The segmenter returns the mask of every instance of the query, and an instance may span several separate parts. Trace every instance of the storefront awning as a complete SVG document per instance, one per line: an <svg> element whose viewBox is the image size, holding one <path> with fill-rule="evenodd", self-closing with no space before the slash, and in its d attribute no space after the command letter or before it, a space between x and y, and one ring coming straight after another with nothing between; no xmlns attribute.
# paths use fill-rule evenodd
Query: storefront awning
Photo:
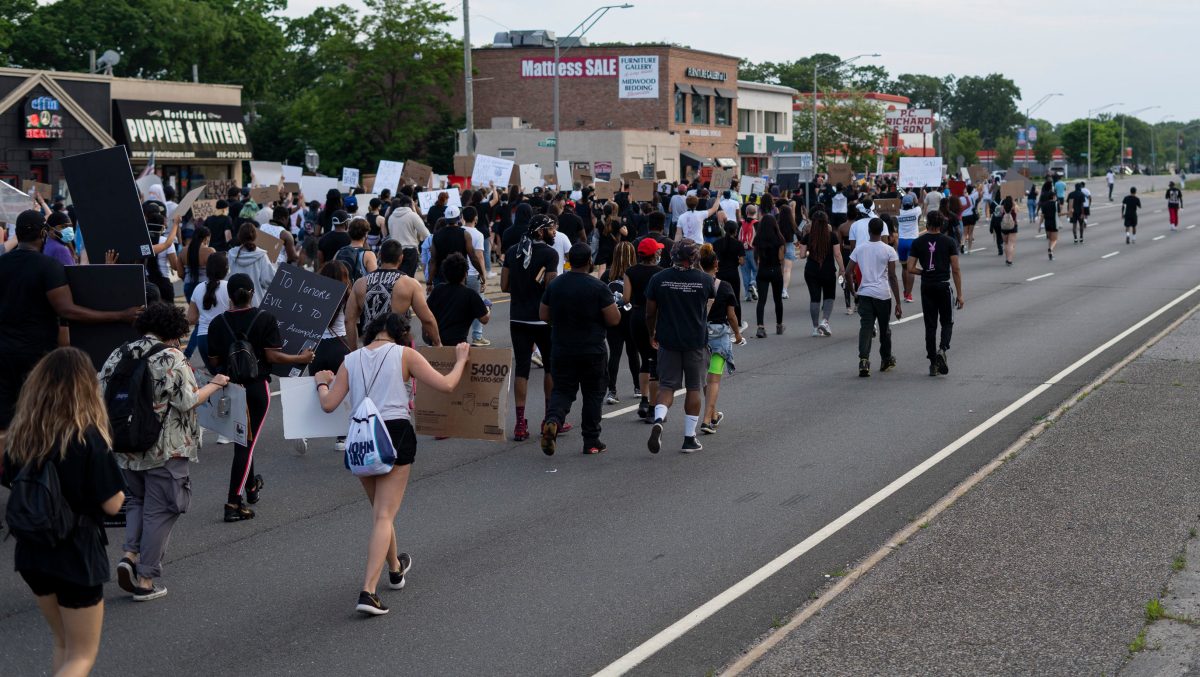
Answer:
<svg viewBox="0 0 1200 677"><path fill-rule="evenodd" d="M246 160L252 159L252 151L247 136L240 107L232 106L117 100L114 104L117 121L114 125L115 139L128 147L132 159L147 159L153 153L157 161L201 159Z"/></svg>
<svg viewBox="0 0 1200 677"><path fill-rule="evenodd" d="M695 93L700 95L707 96L715 96L715 91L711 88L700 85L693 85L692 87Z"/></svg>
<svg viewBox="0 0 1200 677"><path fill-rule="evenodd" d="M732 99L737 99L737 94L735 90L717 87L716 90L717 95L723 98Z"/></svg>
<svg viewBox="0 0 1200 677"><path fill-rule="evenodd" d="M694 93L693 87L691 85L687 84L676 83L675 87L677 91L686 94L690 94Z"/></svg>
<svg viewBox="0 0 1200 677"><path fill-rule="evenodd" d="M716 158L716 162L720 167L725 168L729 168L736 167L738 163L734 160L729 158Z"/></svg>
<svg viewBox="0 0 1200 677"><path fill-rule="evenodd" d="M710 160L693 153L686 150L681 150L680 154L683 164L692 164L698 166L702 166L710 163Z"/></svg>

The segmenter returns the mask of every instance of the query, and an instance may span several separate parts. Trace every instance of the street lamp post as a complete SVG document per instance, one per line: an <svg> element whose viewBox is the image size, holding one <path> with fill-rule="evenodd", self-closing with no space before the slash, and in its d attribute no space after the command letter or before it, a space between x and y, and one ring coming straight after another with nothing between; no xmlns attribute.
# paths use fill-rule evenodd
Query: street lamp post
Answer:
<svg viewBox="0 0 1200 677"><path fill-rule="evenodd" d="M554 150L553 155L555 164L559 159L560 109L560 43L561 39L556 36L554 40L553 106L553 130ZM578 31L582 30L577 37L582 38L610 9L625 9L632 8L633 4L622 4L620 5L606 5L597 8L564 37L569 38ZM562 54L570 51L570 46Z"/></svg>
<svg viewBox="0 0 1200 677"><path fill-rule="evenodd" d="M1176 174L1182 174L1181 165L1180 150L1182 146L1182 141L1184 133L1189 130L1200 126L1200 125L1190 125L1177 131L1176 156L1175 170Z"/></svg>
<svg viewBox="0 0 1200 677"><path fill-rule="evenodd" d="M1123 174L1124 165L1125 135L1125 123L1127 118L1146 111L1154 109L1161 108L1161 106L1155 105L1142 108L1122 115L1121 140L1119 151L1119 164L1122 169L1122 176Z"/></svg>
<svg viewBox="0 0 1200 677"><path fill-rule="evenodd" d="M1025 165L1026 174L1028 174L1029 156L1032 152L1032 144L1028 136L1029 122L1032 113L1042 106L1050 99L1056 96L1063 96L1063 93L1052 93L1044 96L1026 110L1025 121L1025 141L1026 145L1023 164Z"/></svg>
<svg viewBox="0 0 1200 677"><path fill-rule="evenodd" d="M1166 115L1159 120L1156 125L1151 127L1152 158L1151 167L1151 174L1152 176L1156 175L1157 169L1156 144L1156 139L1157 133L1154 127L1172 117L1174 115ZM1153 192L1154 188L1152 183L1151 192Z"/></svg>
<svg viewBox="0 0 1200 677"><path fill-rule="evenodd" d="M826 66L818 67L814 65L813 74L812 101L812 140L813 174L815 179L818 158L817 139L817 75L823 72L833 70L864 57L876 58L882 56L876 52L872 54L860 54ZM806 214L810 207L810 197L812 181L810 181L810 190L806 190L805 200Z"/></svg>
<svg viewBox="0 0 1200 677"><path fill-rule="evenodd" d="M1095 109L1089 109L1087 117L1087 144L1088 148L1087 155L1087 176L1085 180L1090 180L1092 173L1092 138L1091 129L1092 115L1112 107L1124 105L1122 102L1114 102Z"/></svg>

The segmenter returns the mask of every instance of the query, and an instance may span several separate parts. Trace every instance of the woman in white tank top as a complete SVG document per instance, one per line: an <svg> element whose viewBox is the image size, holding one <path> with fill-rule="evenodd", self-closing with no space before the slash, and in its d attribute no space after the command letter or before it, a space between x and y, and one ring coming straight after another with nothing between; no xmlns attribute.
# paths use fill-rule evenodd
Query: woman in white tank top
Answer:
<svg viewBox="0 0 1200 677"><path fill-rule="evenodd" d="M458 384L468 362L469 346L465 342L456 345L456 363L450 373L444 375L434 369L420 353L403 347L412 342L408 322L400 315L390 313L378 318L364 329L365 346L348 354L336 374L329 370L318 372L314 378L323 411L332 412L349 396L353 410L367 395L375 403L391 438L397 457L393 470L384 475L359 477L373 510L373 526L368 547L366 571L356 608L360 612L370 615L387 614L388 608L374 592L386 561L390 589L402 589L405 584L405 575L411 567L412 559L408 554L397 552L394 521L404 495L416 449L415 431L410 421L408 381L414 378L425 386L440 392L451 392Z"/></svg>

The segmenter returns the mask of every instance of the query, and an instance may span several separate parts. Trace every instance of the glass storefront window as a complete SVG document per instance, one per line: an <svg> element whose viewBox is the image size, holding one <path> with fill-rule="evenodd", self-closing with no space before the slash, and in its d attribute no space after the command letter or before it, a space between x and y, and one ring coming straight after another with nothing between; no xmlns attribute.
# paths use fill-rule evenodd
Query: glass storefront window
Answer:
<svg viewBox="0 0 1200 677"><path fill-rule="evenodd" d="M709 96L692 94L692 123L697 124L709 124Z"/></svg>
<svg viewBox="0 0 1200 677"><path fill-rule="evenodd" d="M677 90L675 93L675 114L674 118L676 123L686 123L686 93Z"/></svg>
<svg viewBox="0 0 1200 677"><path fill-rule="evenodd" d="M719 126L729 126L731 122L732 99L721 97L715 98L715 124Z"/></svg>

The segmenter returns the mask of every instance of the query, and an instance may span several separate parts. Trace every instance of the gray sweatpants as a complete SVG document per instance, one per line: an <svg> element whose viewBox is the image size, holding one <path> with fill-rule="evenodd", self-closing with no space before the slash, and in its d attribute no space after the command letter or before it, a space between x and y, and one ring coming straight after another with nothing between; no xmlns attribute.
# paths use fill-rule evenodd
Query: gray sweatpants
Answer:
<svg viewBox="0 0 1200 677"><path fill-rule="evenodd" d="M189 461L183 458L169 459L165 466L144 471L122 470L127 490L126 503L126 537L123 550L139 554L136 571L139 576L152 579L162 576L162 563L173 527L180 515L187 511L191 497Z"/></svg>

